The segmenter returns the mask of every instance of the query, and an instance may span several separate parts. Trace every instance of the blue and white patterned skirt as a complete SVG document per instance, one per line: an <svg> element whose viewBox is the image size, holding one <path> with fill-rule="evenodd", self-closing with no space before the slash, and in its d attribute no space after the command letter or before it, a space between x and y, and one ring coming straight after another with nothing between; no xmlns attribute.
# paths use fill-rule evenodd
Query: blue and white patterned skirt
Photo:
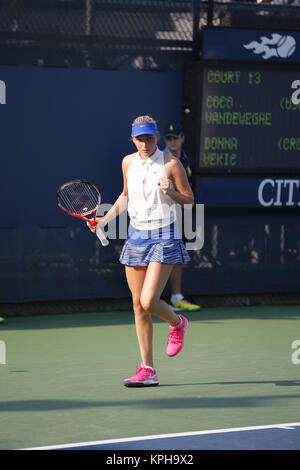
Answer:
<svg viewBox="0 0 300 470"><path fill-rule="evenodd" d="M151 236L145 240L145 233L140 238L141 231L134 229L129 231L129 235L124 244L120 257L120 262L125 265L130 266L146 266L151 262L155 261L156 262L170 264L182 264L190 261L190 258L184 244L181 239L177 239L173 237L174 233L171 228L171 235L169 234L169 238L167 241L161 233L158 238Z"/></svg>

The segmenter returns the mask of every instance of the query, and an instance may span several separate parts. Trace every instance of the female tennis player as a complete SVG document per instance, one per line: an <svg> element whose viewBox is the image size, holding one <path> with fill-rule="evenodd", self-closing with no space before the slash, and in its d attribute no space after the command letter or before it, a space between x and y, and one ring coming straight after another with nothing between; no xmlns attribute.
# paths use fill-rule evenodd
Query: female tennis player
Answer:
<svg viewBox="0 0 300 470"><path fill-rule="evenodd" d="M127 208L130 220L128 234L120 256L120 262L125 265L126 277L132 296L135 324L142 362L134 376L124 379L124 385L128 387L155 386L159 384L157 374L154 368L152 343L153 337L152 314L157 316L169 323L169 332L166 350L167 355L174 356L180 352L184 343L184 337L188 322L184 316L176 313L160 298L172 270L173 265L188 262L190 258L182 241L178 236L176 217L176 205L194 204L194 197L183 166L178 159L158 149L157 145L159 138L156 122L149 116L139 116L132 124L131 136L137 152L124 157L122 162L123 180L123 191L113 206L104 217L96 218L96 222L103 226ZM95 231L94 227L90 226L91 231Z"/></svg>

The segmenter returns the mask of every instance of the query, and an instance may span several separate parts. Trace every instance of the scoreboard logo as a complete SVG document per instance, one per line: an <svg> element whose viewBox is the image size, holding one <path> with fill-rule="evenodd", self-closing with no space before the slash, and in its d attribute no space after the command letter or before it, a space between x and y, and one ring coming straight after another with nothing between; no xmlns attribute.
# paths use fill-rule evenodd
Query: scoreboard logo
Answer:
<svg viewBox="0 0 300 470"><path fill-rule="evenodd" d="M285 59L289 57L295 52L296 46L296 41L293 36L289 35L281 35L277 33L273 33L270 38L264 36L260 37L260 42L256 41L252 41L248 44L243 44L243 47L251 51L255 54L259 54L262 58L266 60L274 57L283 58Z"/></svg>

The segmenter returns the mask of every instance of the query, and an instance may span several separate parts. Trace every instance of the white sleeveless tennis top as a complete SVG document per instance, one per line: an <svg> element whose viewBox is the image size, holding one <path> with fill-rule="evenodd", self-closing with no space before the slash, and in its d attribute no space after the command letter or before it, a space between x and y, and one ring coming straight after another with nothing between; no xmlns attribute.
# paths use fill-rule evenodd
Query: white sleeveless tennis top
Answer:
<svg viewBox="0 0 300 470"><path fill-rule="evenodd" d="M130 218L130 222L133 227L140 230L147 230L163 227L172 223L176 220L176 203L167 195L163 192L157 183L162 177L167 177L164 162L164 153L157 148L154 154L146 160L142 159L137 151L127 173L128 201L128 211Z"/></svg>

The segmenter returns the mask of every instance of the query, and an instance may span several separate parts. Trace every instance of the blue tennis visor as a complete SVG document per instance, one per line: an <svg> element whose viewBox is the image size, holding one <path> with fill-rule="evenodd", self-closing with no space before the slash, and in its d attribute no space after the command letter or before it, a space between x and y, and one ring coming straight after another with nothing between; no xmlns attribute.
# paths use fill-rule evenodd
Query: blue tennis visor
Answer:
<svg viewBox="0 0 300 470"><path fill-rule="evenodd" d="M142 122L140 123L134 124L132 127L132 131L131 135L132 137L136 137L144 134L148 135L155 135L157 132L157 128L155 124L154 123Z"/></svg>

